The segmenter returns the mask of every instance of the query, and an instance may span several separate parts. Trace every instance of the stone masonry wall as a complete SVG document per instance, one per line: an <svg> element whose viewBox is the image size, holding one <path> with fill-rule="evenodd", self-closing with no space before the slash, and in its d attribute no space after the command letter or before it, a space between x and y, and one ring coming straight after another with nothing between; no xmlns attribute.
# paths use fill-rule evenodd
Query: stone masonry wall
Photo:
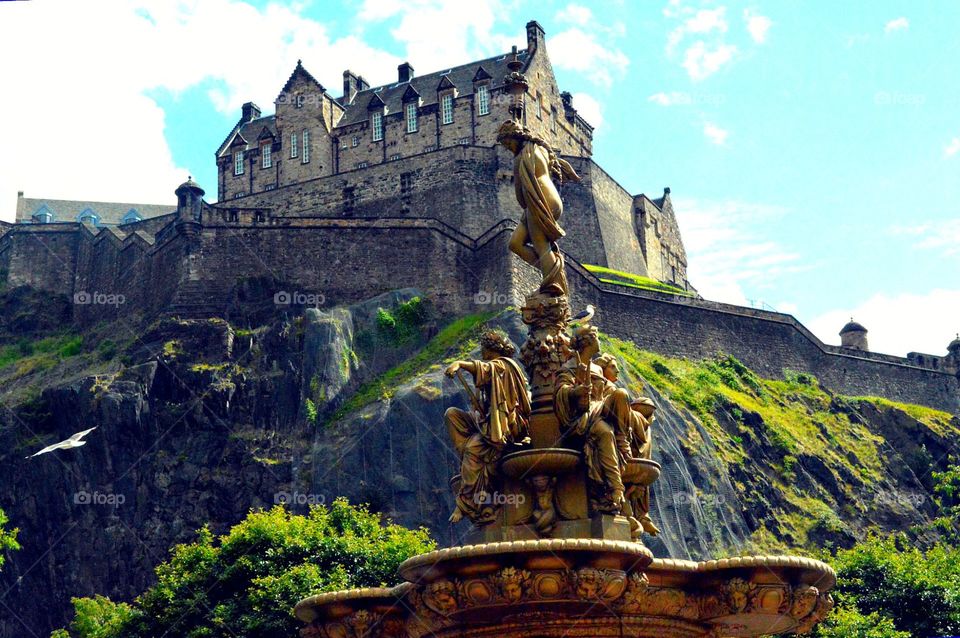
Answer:
<svg viewBox="0 0 960 638"><path fill-rule="evenodd" d="M915 366L905 359L882 354L854 351L824 344L791 316L688 298L623 290L616 286L600 284L577 264L568 261L568 272L574 313L590 302L597 308L596 324L611 335L633 341L638 347L668 356L701 359L721 353L732 354L764 377L781 378L785 370L812 373L831 390L848 395L874 395L905 402L916 403L960 414L960 384L954 375Z"/></svg>

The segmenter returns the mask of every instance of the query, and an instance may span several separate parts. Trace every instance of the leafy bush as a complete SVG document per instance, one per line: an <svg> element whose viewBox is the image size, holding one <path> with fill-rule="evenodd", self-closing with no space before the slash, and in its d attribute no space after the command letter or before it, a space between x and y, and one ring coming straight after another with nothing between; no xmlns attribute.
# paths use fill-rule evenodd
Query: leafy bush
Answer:
<svg viewBox="0 0 960 638"><path fill-rule="evenodd" d="M19 550L20 546L17 541L17 536L19 531L17 528L7 529L9 520L4 511L0 508L0 567L1 569L5 561L5 553L8 551Z"/></svg>
<svg viewBox="0 0 960 638"><path fill-rule="evenodd" d="M55 633L54 638L153 638L159 636L180 636L186 638L270 638L295 635L300 623L292 616L292 608L299 600L318 592L358 587L396 584L398 566L404 559L435 548L425 530L413 531L380 520L378 515L339 499L328 507L314 506L306 516L293 515L280 506L267 511L254 512L224 535L217 537L204 527L194 542L173 547L170 558L155 569L157 582L128 606L102 597L74 599L75 615L68 628Z"/></svg>

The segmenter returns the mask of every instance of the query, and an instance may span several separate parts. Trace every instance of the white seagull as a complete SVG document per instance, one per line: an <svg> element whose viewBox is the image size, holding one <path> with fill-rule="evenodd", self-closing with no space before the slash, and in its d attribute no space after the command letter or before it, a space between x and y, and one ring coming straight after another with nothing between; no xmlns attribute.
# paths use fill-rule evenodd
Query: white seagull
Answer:
<svg viewBox="0 0 960 638"><path fill-rule="evenodd" d="M65 440L49 446L32 455L24 458L32 458L43 454L49 452L60 449L70 449L82 446L87 443L81 439L85 436L97 428L96 425L95 427L76 433L69 438Z"/></svg>

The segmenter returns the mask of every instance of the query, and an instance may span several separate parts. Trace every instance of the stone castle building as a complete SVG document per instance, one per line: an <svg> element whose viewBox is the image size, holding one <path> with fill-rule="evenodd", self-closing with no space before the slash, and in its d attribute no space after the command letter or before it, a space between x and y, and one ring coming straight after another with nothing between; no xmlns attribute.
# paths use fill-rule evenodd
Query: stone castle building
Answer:
<svg viewBox="0 0 960 638"><path fill-rule="evenodd" d="M190 179L176 190L176 207L18 199L17 224L0 223L0 285L32 287L74 299L74 319L79 323L160 315L224 317L236 325L253 324L266 313L296 308L299 299L326 306L359 301L396 288L417 287L444 313L457 314L519 304L538 276L510 252L506 242L518 220L511 155L495 143L496 128L511 115L503 80L515 55L529 83L523 113L525 124L554 145L582 177L582 182L563 184L565 250L573 305L603 308L597 322L603 330L665 355L701 358L725 351L765 375L780 376L785 369L810 372L839 392L885 396L960 413L960 340L952 344L946 357L914 353L906 358L873 353L852 334L841 347L824 344L792 316L698 299L687 277L686 256L668 188L660 196L632 195L603 170L592 158L592 129L555 81L542 26L529 22L525 49L419 76L408 63L400 65L395 83L373 88L357 73L344 71L343 95L334 98L299 62L276 98L274 114L265 116L254 103L244 104L240 119L216 151L219 203L206 204L203 189ZM675 285L675 293L662 292L597 275L595 265ZM100 298L124 300L109 306L96 305Z"/></svg>

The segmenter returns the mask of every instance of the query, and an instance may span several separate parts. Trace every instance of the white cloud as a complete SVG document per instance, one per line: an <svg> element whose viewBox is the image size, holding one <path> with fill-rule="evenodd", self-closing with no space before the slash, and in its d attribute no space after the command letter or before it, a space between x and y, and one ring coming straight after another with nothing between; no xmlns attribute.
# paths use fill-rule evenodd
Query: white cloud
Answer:
<svg viewBox="0 0 960 638"><path fill-rule="evenodd" d="M710 142L717 145L722 145L726 142L729 132L710 122L706 122L703 128L703 132Z"/></svg>
<svg viewBox="0 0 960 638"><path fill-rule="evenodd" d="M960 290L936 289L926 293L892 295L880 293L855 306L831 310L810 321L807 325L823 342L839 345L838 331L852 317L867 328L869 345L872 351L902 356L912 351L943 355L957 328L957 310L960 306Z"/></svg>
<svg viewBox="0 0 960 638"><path fill-rule="evenodd" d="M956 137L951 140L944 149L944 155L947 157L951 157L957 154L960 150L960 137Z"/></svg>
<svg viewBox="0 0 960 638"><path fill-rule="evenodd" d="M682 8L671 14L664 13L669 17L676 17L682 14L690 16L683 23L670 32L667 43L667 54L672 53L673 49L682 41L687 34L705 34L715 31L722 33L728 31L728 24L725 16L727 8L722 6L711 10L701 9L696 11L686 8Z"/></svg>
<svg viewBox="0 0 960 638"><path fill-rule="evenodd" d="M708 299L741 305L761 305L754 292L773 285L782 274L804 270L799 264L799 255L787 251L778 243L763 239L763 225L781 217L787 212L780 207L734 200L712 201L675 197L673 201L688 257L688 278L703 296ZM773 299L765 302L776 307L778 300Z"/></svg>
<svg viewBox="0 0 960 638"><path fill-rule="evenodd" d="M928 222L908 227L900 226L891 228L891 232L896 235L904 235L917 237L912 247L919 250L935 250L946 256L960 256L960 219L955 218L936 222Z"/></svg>
<svg viewBox="0 0 960 638"><path fill-rule="evenodd" d="M576 108L582 117L596 129L600 129L604 121L601 103L589 94L581 92L572 93L574 107Z"/></svg>
<svg viewBox="0 0 960 638"><path fill-rule="evenodd" d="M725 64L732 60L737 51L736 45L720 44L710 47L703 40L699 40L686 50L683 65L691 79L698 81L702 80L716 72Z"/></svg>
<svg viewBox="0 0 960 638"><path fill-rule="evenodd" d="M0 212L11 219L16 190L25 190L26 196L140 202L172 202L174 189L192 169L175 163L164 135L165 114L147 92L158 89L179 92L209 81L212 104L233 121L243 101L254 100L267 111L298 59L334 93L339 93L344 63L373 80L391 80L398 60L367 45L353 35L331 38L325 25L302 17L296 10L271 4L261 10L239 0L210 0L191 2L102 0L95 3L50 0L46 2L6 3L0 27L0 59L18 61L0 66L0 84L9 88L0 104L0 120L18 123L5 132L5 147L16 151L0 154ZM239 33L255 33L260 54L233 55ZM203 184L211 195L216 192L214 184ZM56 46L36 46L39 40ZM8 91L16 86L17 97Z"/></svg>
<svg viewBox="0 0 960 638"><path fill-rule="evenodd" d="M754 42L761 44L766 42L767 34L772 25L772 20L768 17L756 13L747 8L743 13L747 29Z"/></svg>
<svg viewBox="0 0 960 638"><path fill-rule="evenodd" d="M888 21L884 28L885 33L889 33L901 30L907 30L909 27L909 20L905 17L898 17L898 18Z"/></svg>
<svg viewBox="0 0 960 638"><path fill-rule="evenodd" d="M584 73L586 77L605 87L609 87L616 76L622 75L629 63L627 56L617 48L601 43L598 34L589 33L575 26L547 39L552 64L558 68Z"/></svg>
<svg viewBox="0 0 960 638"><path fill-rule="evenodd" d="M522 29L517 30L515 35L504 35L495 29L500 18L509 14L506 3L498 0L474 0L470 2L455 0L364 0L358 18L363 22L378 22L400 18L399 22L389 33L405 47L407 59L417 69L436 70L440 64L452 66L510 50L511 45L525 47L526 37ZM333 58L340 60L350 60L338 51Z"/></svg>
<svg viewBox="0 0 960 638"><path fill-rule="evenodd" d="M669 93L659 92L648 97L648 101L655 103L661 106L688 105L693 105L693 99L690 94L683 92L671 92Z"/></svg>
<svg viewBox="0 0 960 638"><path fill-rule="evenodd" d="M557 22L565 22L583 26L588 25L593 18L592 11L588 8L581 5L571 3L557 13L556 18Z"/></svg>

